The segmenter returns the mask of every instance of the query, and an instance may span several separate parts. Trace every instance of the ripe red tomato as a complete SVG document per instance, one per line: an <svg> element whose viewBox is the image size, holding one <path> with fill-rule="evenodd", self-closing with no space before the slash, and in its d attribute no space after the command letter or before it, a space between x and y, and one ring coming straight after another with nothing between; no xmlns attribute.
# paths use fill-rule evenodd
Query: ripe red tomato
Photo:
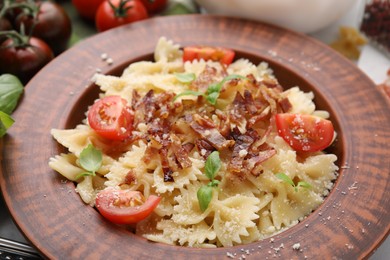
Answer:
<svg viewBox="0 0 390 260"><path fill-rule="evenodd" d="M331 121L311 115L295 114L287 114L277 114L275 118L276 120L276 126L279 134L295 151L312 152L321 151L330 145L333 139L334 133L334 128Z"/></svg>
<svg viewBox="0 0 390 260"><path fill-rule="evenodd" d="M53 52L47 44L43 41L35 37L31 37L28 43L19 45L17 45L16 39L10 38L4 41L0 46L0 74L4 73L8 73L12 74L16 76L25 84L43 67L50 61L54 58Z"/></svg>
<svg viewBox="0 0 390 260"><path fill-rule="evenodd" d="M141 192L137 191L123 190L106 189L98 193L96 197L96 207L99 212L107 219L112 222L118 224L133 224L138 222L144 219L152 213L157 206L161 199L160 197L154 195L150 195L145 201L145 199Z"/></svg>
<svg viewBox="0 0 390 260"><path fill-rule="evenodd" d="M190 61L202 59L207 60L218 61L222 63L223 64L227 65L231 64L234 58L235 54L233 50L225 48L220 47L198 46L190 46L184 48L183 57L183 61Z"/></svg>
<svg viewBox="0 0 390 260"><path fill-rule="evenodd" d="M133 128L133 124L134 114L127 105L127 101L123 99L119 96L108 96L99 100L92 105L88 112L88 120L90 127L96 131L101 136L111 140L123 140L131 136Z"/></svg>
<svg viewBox="0 0 390 260"><path fill-rule="evenodd" d="M71 22L69 17L65 11L60 5L53 2L47 1L42 2L38 2L39 7L39 11L37 17L37 21L34 26L34 17L23 12L18 15L15 21L15 27L20 28L21 24L24 24L26 35L33 29L32 35L45 41L51 48L55 54L59 54L67 48L69 40L71 36L72 29Z"/></svg>
<svg viewBox="0 0 390 260"><path fill-rule="evenodd" d="M141 1L144 5L149 13L156 13L162 11L167 5L168 0L141 0Z"/></svg>
<svg viewBox="0 0 390 260"><path fill-rule="evenodd" d="M133 0L129 1L123 0L105 0L99 7L97 11L95 20L98 31L103 31L126 24L141 20L148 18L148 14L146 9L143 5L139 0ZM112 7L110 4L111 1Z"/></svg>
<svg viewBox="0 0 390 260"><path fill-rule="evenodd" d="M72 0L72 4L73 4L80 15L81 16L91 21L94 21L97 10L101 3L105 1L106 0Z"/></svg>

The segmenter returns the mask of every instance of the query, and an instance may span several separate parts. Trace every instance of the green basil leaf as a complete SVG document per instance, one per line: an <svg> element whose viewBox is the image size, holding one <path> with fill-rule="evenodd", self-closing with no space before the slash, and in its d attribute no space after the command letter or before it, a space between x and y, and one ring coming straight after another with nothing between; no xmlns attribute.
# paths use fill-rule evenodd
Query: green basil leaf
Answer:
<svg viewBox="0 0 390 260"><path fill-rule="evenodd" d="M246 79L247 78L240 75L232 74L227 76L221 81L222 82L212 84L210 85L209 86L206 92L207 96L206 97L207 101L213 105L215 105L218 98L221 90L225 82L226 82L233 79L238 79L238 78L242 79Z"/></svg>
<svg viewBox="0 0 390 260"><path fill-rule="evenodd" d="M195 80L196 76L194 73L176 73L174 74L175 76L180 82L185 83L189 83Z"/></svg>
<svg viewBox="0 0 390 260"><path fill-rule="evenodd" d="M207 208L212 198L212 196L213 188L208 186L203 186L201 187L200 187L197 193L197 196L200 208L203 213Z"/></svg>
<svg viewBox="0 0 390 260"><path fill-rule="evenodd" d="M208 94L206 98L206 99L210 104L215 105L220 93L218 92L215 92Z"/></svg>
<svg viewBox="0 0 390 260"><path fill-rule="evenodd" d="M85 171L87 172L83 172L77 175L76 176L75 178L76 180L82 177L89 176L93 176L97 175L93 172Z"/></svg>
<svg viewBox="0 0 390 260"><path fill-rule="evenodd" d="M22 84L19 79L15 76L10 74L4 74L0 76L0 111L2 111L9 115L13 112L24 89Z"/></svg>
<svg viewBox="0 0 390 260"><path fill-rule="evenodd" d="M309 189L310 187L311 189L311 185L308 183L304 181L300 181L299 183L298 181L297 187L301 187Z"/></svg>
<svg viewBox="0 0 390 260"><path fill-rule="evenodd" d="M85 148L84 148L80 155L79 161L81 166L87 171L92 172L93 174L101 167L102 163L102 153L101 151L96 149L92 144L90 144Z"/></svg>
<svg viewBox="0 0 390 260"><path fill-rule="evenodd" d="M0 112L0 137L4 136L8 128L12 126L14 122L15 122L13 118L7 114L1 111Z"/></svg>
<svg viewBox="0 0 390 260"><path fill-rule="evenodd" d="M197 91L188 90L186 91L185 91L176 95L173 100L174 101L178 98L182 96L190 95L199 96L205 95L201 92Z"/></svg>
<svg viewBox="0 0 390 260"><path fill-rule="evenodd" d="M218 151L213 151L208 157L205 164L205 173L207 177L211 180L213 180L219 170L220 170L221 166L221 162Z"/></svg>
<svg viewBox="0 0 390 260"><path fill-rule="evenodd" d="M219 185L220 181L218 180L213 180L209 182L207 186L212 187L217 187Z"/></svg>
<svg viewBox="0 0 390 260"><path fill-rule="evenodd" d="M219 83L217 84L213 84L209 85L208 89L207 89L206 93L209 94L217 92L218 94L221 91L222 85L223 84Z"/></svg>
<svg viewBox="0 0 390 260"><path fill-rule="evenodd" d="M295 187L295 185L293 181L292 181L290 177L283 173L279 173L275 175L277 178L289 184L294 187Z"/></svg>

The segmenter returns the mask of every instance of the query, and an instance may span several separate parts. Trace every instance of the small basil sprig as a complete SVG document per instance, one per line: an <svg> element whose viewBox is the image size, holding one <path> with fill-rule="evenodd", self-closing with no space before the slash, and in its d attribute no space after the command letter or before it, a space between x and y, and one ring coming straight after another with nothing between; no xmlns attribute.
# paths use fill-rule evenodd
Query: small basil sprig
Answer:
<svg viewBox="0 0 390 260"><path fill-rule="evenodd" d="M96 149L92 144L90 144L85 148L84 148L80 154L79 161L79 162L81 166L85 171L77 175L76 178L77 179L84 176L96 176L95 172L101 167L102 163L102 153L101 151Z"/></svg>
<svg viewBox="0 0 390 260"><path fill-rule="evenodd" d="M218 98L221 90L224 84L228 81L235 79L246 79L246 77L239 75L235 74L231 74L226 77L221 81L218 83L210 84L206 91L206 93L203 93L198 91L194 91L188 90L181 93L180 93L174 97L174 101L178 98L182 96L190 95L199 96L204 96L209 103L213 105L215 105Z"/></svg>
<svg viewBox="0 0 390 260"><path fill-rule="evenodd" d="M308 188L306 189L311 188L311 185L308 183L304 181L302 181L298 182L295 186L295 184L290 177L283 173L279 173L275 175L277 178L294 187L295 192L297 192L299 187Z"/></svg>
<svg viewBox="0 0 390 260"><path fill-rule="evenodd" d="M197 196L200 208L203 213L206 209L207 209L210 202L211 202L212 196L213 188L218 186L219 185L219 181L214 179L221 167L221 162L218 151L213 151L208 157L205 164L205 172L206 176L210 179L210 182L206 185L200 187L197 193Z"/></svg>
<svg viewBox="0 0 390 260"><path fill-rule="evenodd" d="M174 74L177 79L178 80L183 83L189 83L195 80L196 76L194 73L174 73Z"/></svg>
<svg viewBox="0 0 390 260"><path fill-rule="evenodd" d="M226 77L221 81L218 83L211 84L208 88L206 92L206 96L207 102L208 100L210 104L215 105L218 98L221 90L224 84L228 81L235 79L245 79L247 78L240 75L235 74L231 74Z"/></svg>

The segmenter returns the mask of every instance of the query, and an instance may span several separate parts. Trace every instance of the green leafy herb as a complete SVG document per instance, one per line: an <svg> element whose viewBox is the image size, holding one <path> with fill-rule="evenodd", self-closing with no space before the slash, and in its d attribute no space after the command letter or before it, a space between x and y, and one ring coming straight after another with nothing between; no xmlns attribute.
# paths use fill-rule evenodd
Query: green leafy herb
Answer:
<svg viewBox="0 0 390 260"><path fill-rule="evenodd" d="M224 84L228 81L235 79L246 79L246 77L240 75L232 74L226 77L221 81L218 83L211 84L206 91L206 93L204 93L196 91L190 91L192 90L185 91L175 96L174 101L179 97L187 95L204 96L206 99L210 104L215 105L218 98L221 90Z"/></svg>
<svg viewBox="0 0 390 260"><path fill-rule="evenodd" d="M90 144L85 148L84 148L80 154L80 156L79 161L81 166L87 172L84 172L76 176L76 180L77 179L83 176L95 176L95 172L101 167L102 163L102 153L101 151L96 149L92 144Z"/></svg>
<svg viewBox="0 0 390 260"><path fill-rule="evenodd" d="M183 83L189 83L195 80L196 76L194 73L176 73L174 74L179 81Z"/></svg>
<svg viewBox="0 0 390 260"><path fill-rule="evenodd" d="M0 137L4 136L8 128L11 127L14 122L14 119L12 117L5 113L1 111L0 112Z"/></svg>
<svg viewBox="0 0 390 260"><path fill-rule="evenodd" d="M206 185L200 187L197 193L197 197L199 202L200 210L201 208L202 212L206 210L212 198L213 188L218 186L220 182L219 181L214 179L221 167L221 162L218 151L213 151L208 157L205 164L205 172L206 176L210 179L210 182Z"/></svg>
<svg viewBox="0 0 390 260"><path fill-rule="evenodd" d="M206 209L207 209L210 202L211 202L212 196L213 188L209 186L203 186L198 189L197 196L199 203L200 208L203 213Z"/></svg>
<svg viewBox="0 0 390 260"><path fill-rule="evenodd" d="M290 177L283 173L279 173L275 175L277 178L292 186L297 193L299 187L307 188L311 188L311 185L308 183L304 181L299 181L296 186L294 182L293 181Z"/></svg>
<svg viewBox="0 0 390 260"><path fill-rule="evenodd" d="M311 185L308 183L304 181L300 181L299 183L298 181L297 187L310 188L311 188Z"/></svg>
<svg viewBox="0 0 390 260"><path fill-rule="evenodd" d="M221 166L221 162L218 151L213 151L208 157L205 164L205 173L207 177L211 180L214 180L214 178L217 172L220 170Z"/></svg>
<svg viewBox="0 0 390 260"><path fill-rule="evenodd" d="M0 110L9 115L13 112L24 89L22 84L19 79L15 76L10 74L4 74L0 76Z"/></svg>
<svg viewBox="0 0 390 260"><path fill-rule="evenodd" d="M221 81L219 83L213 84L209 86L206 92L207 93L206 98L209 103L213 105L215 105L218 98L221 90L223 86L226 82L231 80L234 79L243 79L247 78L240 75L232 74L226 77Z"/></svg>

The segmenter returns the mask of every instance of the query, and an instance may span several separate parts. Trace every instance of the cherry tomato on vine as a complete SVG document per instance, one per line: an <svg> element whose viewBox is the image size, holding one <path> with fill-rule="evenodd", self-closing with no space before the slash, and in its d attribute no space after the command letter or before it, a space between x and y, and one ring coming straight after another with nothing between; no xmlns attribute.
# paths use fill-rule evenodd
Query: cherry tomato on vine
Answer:
<svg viewBox="0 0 390 260"><path fill-rule="evenodd" d="M73 4L80 15L81 16L91 21L94 21L96 13L100 4L104 2L106 0L72 0L72 4Z"/></svg>
<svg viewBox="0 0 390 260"><path fill-rule="evenodd" d="M150 195L146 200L140 191L121 190L107 189L98 193L96 197L96 207L99 212L107 219L112 222L118 224L134 224L144 219L150 215L160 202L161 198L154 195Z"/></svg>
<svg viewBox="0 0 390 260"><path fill-rule="evenodd" d="M234 58L235 54L236 53L232 50L227 48L218 47L200 46L189 46L184 48L183 57L183 61L190 61L197 60L201 59L206 60L218 61L223 64L227 65L231 64Z"/></svg>
<svg viewBox="0 0 390 260"><path fill-rule="evenodd" d="M103 31L126 24L141 20L148 18L148 14L146 9L142 3L138 0L105 0L99 7L97 11L95 19L96 27L99 31Z"/></svg>
<svg viewBox="0 0 390 260"><path fill-rule="evenodd" d="M283 114L277 114L275 117L276 125L278 133L294 150L304 152L314 152L323 150L331 144L334 134L334 128L331 121L311 115L297 114L290 114L287 113Z"/></svg>
<svg viewBox="0 0 390 260"><path fill-rule="evenodd" d="M133 124L134 114L127 105L127 101L119 96L108 96L99 100L93 104L90 108L88 112L88 121L91 128L93 129L101 136L111 140L123 140L131 136L133 128Z"/></svg>
<svg viewBox="0 0 390 260"><path fill-rule="evenodd" d="M168 0L141 0L142 4L143 3L147 10L150 14L159 12L163 10L167 5Z"/></svg>
<svg viewBox="0 0 390 260"><path fill-rule="evenodd" d="M18 77L24 84L28 82L39 70L52 60L54 56L52 51L48 45L43 41L38 38L32 37L28 40L27 36L22 42L19 38L10 38L4 41L0 46L0 74L7 73L12 74Z"/></svg>
<svg viewBox="0 0 390 260"><path fill-rule="evenodd" d="M21 24L24 24L25 30L27 34L33 29L32 35L45 41L51 48L55 54L59 54L67 48L68 42L71 36L72 29L71 22L69 17L65 11L60 5L53 2L47 1L42 2L37 2L39 9L36 22L34 25L34 17L31 15L24 12L20 13L17 17L15 21L15 27L20 28Z"/></svg>

